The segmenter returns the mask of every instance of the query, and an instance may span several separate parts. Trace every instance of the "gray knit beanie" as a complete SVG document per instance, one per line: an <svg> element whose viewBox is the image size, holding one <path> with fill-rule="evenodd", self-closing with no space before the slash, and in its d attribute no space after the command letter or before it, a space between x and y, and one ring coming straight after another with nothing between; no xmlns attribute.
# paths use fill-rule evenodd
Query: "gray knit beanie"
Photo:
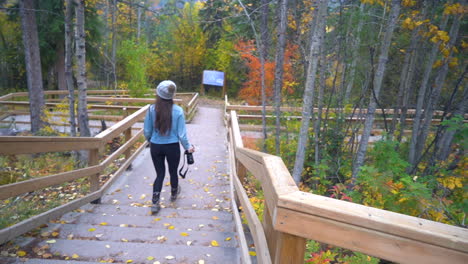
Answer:
<svg viewBox="0 0 468 264"><path fill-rule="evenodd" d="M173 99L174 96L176 92L176 84L172 81L168 80L164 80L166 81L162 81L157 87L157 89L156 91L158 96L164 99L168 100Z"/></svg>

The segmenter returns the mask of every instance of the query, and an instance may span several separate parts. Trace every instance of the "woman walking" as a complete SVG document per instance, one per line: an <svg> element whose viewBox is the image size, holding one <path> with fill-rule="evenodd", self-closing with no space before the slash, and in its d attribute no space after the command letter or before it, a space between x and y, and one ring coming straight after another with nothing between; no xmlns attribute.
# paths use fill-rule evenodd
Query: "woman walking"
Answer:
<svg viewBox="0 0 468 264"><path fill-rule="evenodd" d="M151 155L156 174L156 178L153 185L152 206L151 210L152 214L158 213L160 209L160 195L166 170L165 164L165 160L167 160L171 186L171 201L175 201L181 190L178 181L177 169L180 161L180 152L179 141L184 149L191 153L195 151L194 147L188 141L186 130L184 113L181 107L173 103L173 99L176 91L176 86L174 82L167 80L162 82L157 86L156 93L156 103L150 106L145 118L144 125L144 134L146 139L150 144Z"/></svg>

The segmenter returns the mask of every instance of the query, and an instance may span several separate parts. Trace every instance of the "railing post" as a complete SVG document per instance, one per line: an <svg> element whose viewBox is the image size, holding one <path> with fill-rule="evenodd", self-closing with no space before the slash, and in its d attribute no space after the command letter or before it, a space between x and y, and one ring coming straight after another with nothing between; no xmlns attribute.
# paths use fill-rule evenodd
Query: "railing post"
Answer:
<svg viewBox="0 0 468 264"><path fill-rule="evenodd" d="M129 128L125 130L124 134L125 138L125 142L128 142L132 137L132 129L130 126ZM127 161L131 156L131 148L129 148L124 152L125 158ZM132 168L132 164L129 164L127 170L131 170Z"/></svg>
<svg viewBox="0 0 468 264"><path fill-rule="evenodd" d="M98 164L99 162L99 149L97 148L89 150L89 154L88 161L89 159L88 166L93 166ZM101 174L97 173L90 176L89 181L90 179L90 191L91 193L99 190L100 188L99 175ZM101 198L92 201L93 204L97 204L101 203Z"/></svg>
<svg viewBox="0 0 468 264"><path fill-rule="evenodd" d="M306 245L306 239L304 238L274 230L270 210L265 202L264 206L263 219L263 227L265 232L265 236L268 243L269 251L272 259L272 263L279 264L295 264L304 263L304 257Z"/></svg>

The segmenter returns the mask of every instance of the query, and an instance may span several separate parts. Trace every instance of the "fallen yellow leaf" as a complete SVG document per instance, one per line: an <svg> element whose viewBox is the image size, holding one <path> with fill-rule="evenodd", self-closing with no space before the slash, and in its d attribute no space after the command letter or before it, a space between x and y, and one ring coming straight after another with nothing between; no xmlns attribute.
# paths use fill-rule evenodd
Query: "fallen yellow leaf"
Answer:
<svg viewBox="0 0 468 264"><path fill-rule="evenodd" d="M148 256L147 259L148 260L150 261L154 259L154 257L150 256Z"/></svg>
<svg viewBox="0 0 468 264"><path fill-rule="evenodd" d="M100 224L101 226L105 226L109 224L106 222L101 222Z"/></svg>
<svg viewBox="0 0 468 264"><path fill-rule="evenodd" d="M171 260L175 258L174 256L167 256L165 257L167 260Z"/></svg>
<svg viewBox="0 0 468 264"><path fill-rule="evenodd" d="M171 226L168 227L169 230L173 230L175 227L171 225Z"/></svg>
<svg viewBox="0 0 468 264"><path fill-rule="evenodd" d="M227 241L229 241L233 238L229 237L228 237L224 240Z"/></svg>
<svg viewBox="0 0 468 264"><path fill-rule="evenodd" d="M216 216L213 216L212 219L214 220L218 220L220 218Z"/></svg>
<svg viewBox="0 0 468 264"><path fill-rule="evenodd" d="M60 234L57 232L53 232L52 235L54 237L56 237Z"/></svg>
<svg viewBox="0 0 468 264"><path fill-rule="evenodd" d="M145 193L144 195L143 193L140 197L141 200L145 199L146 197Z"/></svg>
<svg viewBox="0 0 468 264"><path fill-rule="evenodd" d="M79 255L75 254L74 255L73 253L72 258L75 259L79 258Z"/></svg>
<svg viewBox="0 0 468 264"><path fill-rule="evenodd" d="M160 221L162 219L160 218L157 218L153 219L153 221Z"/></svg>
<svg viewBox="0 0 468 264"><path fill-rule="evenodd" d="M128 240L124 238L122 238L121 241L124 242L128 242Z"/></svg>
<svg viewBox="0 0 468 264"><path fill-rule="evenodd" d="M180 235L184 237L189 236L189 234L185 232L181 232Z"/></svg>
<svg viewBox="0 0 468 264"><path fill-rule="evenodd" d="M17 254L17 256L22 257L26 255L27 253L24 251L19 251L15 254Z"/></svg>
<svg viewBox="0 0 468 264"><path fill-rule="evenodd" d="M252 256L256 256L256 252L252 251L249 251L249 255Z"/></svg>
<svg viewBox="0 0 468 264"><path fill-rule="evenodd" d="M95 228L91 228L87 230L90 232L93 232L97 229Z"/></svg>
<svg viewBox="0 0 468 264"><path fill-rule="evenodd" d="M54 240L48 240L45 242L51 244L56 243L56 240L52 239Z"/></svg>
<svg viewBox="0 0 468 264"><path fill-rule="evenodd" d="M132 263L134 261L130 259L125 262L127 263Z"/></svg>
<svg viewBox="0 0 468 264"><path fill-rule="evenodd" d="M204 260L200 260L199 259L198 264L205 264L205 261Z"/></svg>
<svg viewBox="0 0 468 264"><path fill-rule="evenodd" d="M212 240L211 243L212 246L214 247L218 247L219 245L217 241L216 240Z"/></svg>

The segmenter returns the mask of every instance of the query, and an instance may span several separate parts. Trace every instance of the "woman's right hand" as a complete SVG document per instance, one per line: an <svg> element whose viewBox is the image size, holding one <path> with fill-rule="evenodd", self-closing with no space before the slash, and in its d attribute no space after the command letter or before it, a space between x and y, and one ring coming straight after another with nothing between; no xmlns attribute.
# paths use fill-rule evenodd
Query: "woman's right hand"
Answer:
<svg viewBox="0 0 468 264"><path fill-rule="evenodd" d="M195 149L193 145L188 149L189 154L190 153L196 152L195 151Z"/></svg>

